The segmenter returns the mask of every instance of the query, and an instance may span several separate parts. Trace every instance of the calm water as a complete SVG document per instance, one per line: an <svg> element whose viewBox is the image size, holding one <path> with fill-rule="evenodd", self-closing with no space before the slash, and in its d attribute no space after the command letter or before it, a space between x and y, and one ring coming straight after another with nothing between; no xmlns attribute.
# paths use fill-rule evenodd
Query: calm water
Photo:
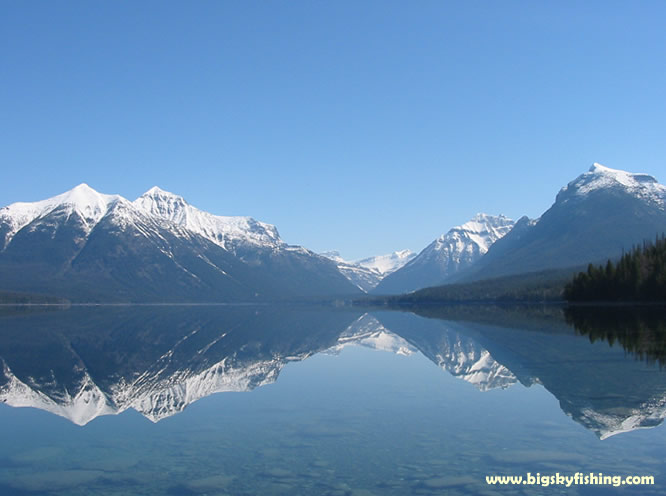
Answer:
<svg viewBox="0 0 666 496"><path fill-rule="evenodd" d="M345 309L201 306L197 307L101 307L35 311L4 309L0 317L0 399L0 494L107 495L367 495L662 494L666 493L666 432L661 423L666 414L666 373L663 369L664 321L660 315L606 310L599 314L582 312L564 315L561 309L448 308L419 315L403 312L368 312ZM523 475L528 472L547 475L599 472L609 475L654 475L656 485L615 488L607 486L488 486L485 475Z"/></svg>

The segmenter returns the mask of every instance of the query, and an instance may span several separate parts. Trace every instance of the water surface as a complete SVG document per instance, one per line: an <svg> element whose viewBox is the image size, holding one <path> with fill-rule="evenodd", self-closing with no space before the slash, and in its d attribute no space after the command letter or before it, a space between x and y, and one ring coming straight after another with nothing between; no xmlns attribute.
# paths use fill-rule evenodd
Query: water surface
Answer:
<svg viewBox="0 0 666 496"><path fill-rule="evenodd" d="M661 422L666 413L666 380L660 362L663 355L662 317L631 313L605 320L585 312L564 313L561 309L454 307L413 313L320 308L194 306L190 307L79 307L48 311L5 311L0 318L0 356L2 360L0 424L0 494L103 495L123 494L242 495L269 494L389 495L420 494L664 494L666 438ZM527 472L545 474L603 473L609 475L654 475L656 485L635 487L581 486L570 487L490 486L484 481L487 474L523 475Z"/></svg>

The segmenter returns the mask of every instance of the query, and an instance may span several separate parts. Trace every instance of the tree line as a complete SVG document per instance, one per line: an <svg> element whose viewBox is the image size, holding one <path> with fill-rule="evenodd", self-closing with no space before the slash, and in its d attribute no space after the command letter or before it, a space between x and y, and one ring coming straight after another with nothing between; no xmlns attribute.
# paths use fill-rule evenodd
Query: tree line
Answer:
<svg viewBox="0 0 666 496"><path fill-rule="evenodd" d="M565 287L564 292L565 299L571 301L642 301L647 302L666 301L666 239L663 234L652 242L645 242L641 245L634 246L630 252L624 253L616 263L610 260L604 265L589 264L587 271L578 273Z"/></svg>

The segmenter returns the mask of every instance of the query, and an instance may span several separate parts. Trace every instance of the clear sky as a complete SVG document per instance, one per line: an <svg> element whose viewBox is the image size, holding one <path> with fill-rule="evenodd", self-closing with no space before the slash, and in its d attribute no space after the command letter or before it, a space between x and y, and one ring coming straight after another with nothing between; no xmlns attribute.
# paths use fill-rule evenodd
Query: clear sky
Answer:
<svg viewBox="0 0 666 496"><path fill-rule="evenodd" d="M161 1L67 2L3 0L0 5L0 205L47 198L85 182L102 193L118 193L132 200L154 185L183 195L191 204L220 215L248 215L276 225L285 241L319 251L338 249L345 258L354 259L405 248L418 251L442 233L479 212L536 217L550 206L559 188L598 162L610 167L651 174L666 183L666 2L660 1L417 1Z"/></svg>

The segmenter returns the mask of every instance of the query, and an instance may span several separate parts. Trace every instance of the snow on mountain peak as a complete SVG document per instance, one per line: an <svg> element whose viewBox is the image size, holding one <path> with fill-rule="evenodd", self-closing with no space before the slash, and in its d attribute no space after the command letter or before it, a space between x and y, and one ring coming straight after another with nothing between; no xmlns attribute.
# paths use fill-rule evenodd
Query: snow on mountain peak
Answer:
<svg viewBox="0 0 666 496"><path fill-rule="evenodd" d="M240 245L247 244L258 247L274 249L285 245L280 238L277 229L272 225L257 221L250 217L233 217L217 216L198 209L188 204L183 197L154 186L132 203L118 195L108 195L99 193L84 182L64 193L38 202L17 202L0 209L0 222L2 229L0 236L0 251L8 245L16 233L39 218L55 213L59 217L66 219L76 213L82 222L82 229L88 234L113 207L124 207L113 211L118 216L131 223L137 214L146 215L162 221L168 221L206 238L224 248L234 250Z"/></svg>
<svg viewBox="0 0 666 496"><path fill-rule="evenodd" d="M560 201L565 201L572 197L583 197L594 191L616 189L622 190L634 196L663 207L666 199L666 187L658 182L656 178L644 173L634 173L610 168L598 163L594 163L587 172L582 174L562 188L556 197Z"/></svg>
<svg viewBox="0 0 666 496"><path fill-rule="evenodd" d="M183 197L166 191L156 186L154 186L147 191L132 203L142 210L152 215L167 219L179 224L185 223L189 204L185 201Z"/></svg>
<svg viewBox="0 0 666 496"><path fill-rule="evenodd" d="M475 215L472 218L468 223L472 222L483 223L496 224L506 222L506 221L513 222L512 220L507 218L506 216L502 214L496 215L492 215L480 212Z"/></svg>
<svg viewBox="0 0 666 496"><path fill-rule="evenodd" d="M496 216L480 213L462 225L454 227L437 238L401 268L384 279L377 287L376 291L381 294L396 294L410 292L425 287L443 284L453 276L477 262L488 250L490 246L509 232L514 227L514 221L502 215Z"/></svg>
<svg viewBox="0 0 666 496"><path fill-rule="evenodd" d="M144 193L144 195L155 196L153 195L170 196L181 196L170 192L166 191L155 185Z"/></svg>
<svg viewBox="0 0 666 496"><path fill-rule="evenodd" d="M381 273L375 269L366 267L354 262L348 261L341 257L339 251L329 251L318 254L329 259L336 263L338 270L351 282L364 292L368 291L375 287L383 277Z"/></svg>
<svg viewBox="0 0 666 496"><path fill-rule="evenodd" d="M495 216L483 213L478 213L470 220L459 226L454 227L427 246L409 265L434 262L447 273L453 273L473 263L488 251L491 245L508 233L516 223L503 215Z"/></svg>
<svg viewBox="0 0 666 496"><path fill-rule="evenodd" d="M257 221L250 217L243 217L219 216L200 210L186 202L183 197L163 190L155 185L132 203L137 207L147 213L170 221L180 225L204 237L226 249L232 249L234 245L240 242L265 247L275 247L283 244L275 227L272 225Z"/></svg>
<svg viewBox="0 0 666 496"><path fill-rule="evenodd" d="M44 200L33 202L20 202L14 203L0 209L0 221L9 226L5 236L4 244L6 245L16 232L37 219L57 210L62 210L62 215L67 216L77 213L85 223L88 231L103 217L114 203L123 200L119 195L108 195L99 193L84 182L66 192Z"/></svg>
<svg viewBox="0 0 666 496"><path fill-rule="evenodd" d="M589 172L598 172L602 173L607 172L620 172L618 171L610 168L603 165L599 163L596 162L590 167Z"/></svg>
<svg viewBox="0 0 666 496"><path fill-rule="evenodd" d="M363 291L366 292L376 287L383 278L394 272L403 266L416 256L411 250L406 249L389 254L376 256L367 258L354 262L348 261L341 257L339 252L335 251L328 251L320 254L336 263L339 271L353 283Z"/></svg>
<svg viewBox="0 0 666 496"><path fill-rule="evenodd" d="M183 204L187 204L187 202L183 196L164 190L158 186L154 186L146 191L140 198L146 197L150 198L159 199L164 202L177 202Z"/></svg>
<svg viewBox="0 0 666 496"><path fill-rule="evenodd" d="M644 173L631 173L624 171L610 168L595 162L590 168L589 171L597 176L598 180L602 176L606 179L611 179L619 183L629 187L633 187L638 183L642 184L659 183L654 177Z"/></svg>
<svg viewBox="0 0 666 496"><path fill-rule="evenodd" d="M435 251L440 251L446 248L454 252L460 252L471 248L463 246L464 240L471 241L473 245L477 246L480 254L485 254L491 245L510 231L516 222L503 215L495 216L483 213L477 213L471 220L459 226L454 227L437 239L434 247Z"/></svg>
<svg viewBox="0 0 666 496"><path fill-rule="evenodd" d="M108 195L99 193L85 183L82 183L61 195L55 197L50 200L58 200L55 206L66 205L70 206L84 216L84 218L92 220L96 222L105 214L111 204L121 199L120 195Z"/></svg>
<svg viewBox="0 0 666 496"><path fill-rule="evenodd" d="M366 258L355 262L358 265L379 272L383 278L384 277L398 270L416 256L415 253L408 249L393 252L393 253Z"/></svg>

